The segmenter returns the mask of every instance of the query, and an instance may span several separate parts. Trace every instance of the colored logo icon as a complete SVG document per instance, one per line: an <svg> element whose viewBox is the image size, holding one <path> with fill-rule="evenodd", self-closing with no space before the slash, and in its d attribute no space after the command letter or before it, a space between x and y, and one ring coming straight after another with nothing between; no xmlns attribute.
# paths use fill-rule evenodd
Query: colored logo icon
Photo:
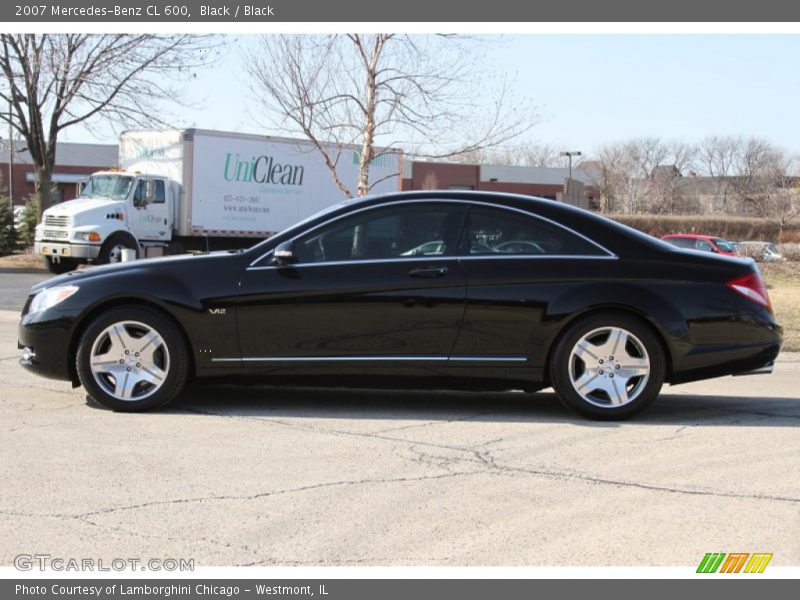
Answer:
<svg viewBox="0 0 800 600"><path fill-rule="evenodd" d="M771 553L707 553L701 561L695 572L699 573L763 573L773 556Z"/></svg>

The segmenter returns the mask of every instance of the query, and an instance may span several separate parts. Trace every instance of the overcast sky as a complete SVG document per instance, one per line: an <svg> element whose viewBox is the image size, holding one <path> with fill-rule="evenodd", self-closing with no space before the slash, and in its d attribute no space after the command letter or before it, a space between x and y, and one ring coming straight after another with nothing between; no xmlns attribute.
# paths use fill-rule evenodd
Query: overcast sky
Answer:
<svg viewBox="0 0 800 600"><path fill-rule="evenodd" d="M504 37L499 43L486 45L495 69L516 76L518 95L532 99L542 118L528 138L589 154L602 143L649 135L694 142L709 134L738 134L762 136L793 151L800 151L798 112L800 108L800 35L533 35ZM182 112L177 126L261 133L253 117L258 105L248 101L251 95L241 63L240 40L218 65L200 73L188 91L199 106ZM115 134L101 126L93 133L80 126L66 131L62 140L116 142Z"/></svg>

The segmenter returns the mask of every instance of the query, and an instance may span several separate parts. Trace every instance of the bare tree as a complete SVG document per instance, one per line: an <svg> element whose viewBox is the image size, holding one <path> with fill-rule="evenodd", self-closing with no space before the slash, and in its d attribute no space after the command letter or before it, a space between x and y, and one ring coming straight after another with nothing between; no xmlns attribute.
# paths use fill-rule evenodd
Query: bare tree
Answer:
<svg viewBox="0 0 800 600"><path fill-rule="evenodd" d="M25 142L35 168L35 190L39 200L40 215L51 203L52 174L56 156L56 145L60 132L79 123L91 124L96 118L104 118L116 126L163 124L161 101L180 98L179 82L193 75L192 70L207 63L214 46L207 38L187 35L158 36L154 35L90 34L0 34L0 98L11 106L10 113L0 112L0 120L9 123Z"/></svg>
<svg viewBox="0 0 800 600"><path fill-rule="evenodd" d="M671 214L696 212L700 209L696 199L686 196L682 176L693 166L697 152L696 147L690 144L678 141L668 141L658 143L659 149L657 153L662 163L654 167L648 181L647 201L646 205L649 212Z"/></svg>
<svg viewBox="0 0 800 600"><path fill-rule="evenodd" d="M535 119L530 105L515 104L511 101L508 83L488 81L479 71L480 60L475 50L478 41L456 36L415 36L394 34L344 35L264 35L248 55L246 66L257 94L262 99L271 126L285 132L306 137L321 155L336 184L345 196L365 195L381 181L370 178L370 166L377 158L404 148L413 154L434 158L449 158L461 156L506 144L533 126ZM359 148L359 176L356 189L352 191L337 173L337 166L345 149L353 145Z"/></svg>
<svg viewBox="0 0 800 600"><path fill-rule="evenodd" d="M523 143L512 145L504 145L499 147L483 148L479 150L459 154L452 159L462 163L537 167L556 168L564 166L564 157L560 156L560 151L557 146L547 143Z"/></svg>
<svg viewBox="0 0 800 600"><path fill-rule="evenodd" d="M593 167L587 170L593 180L591 184L599 190L601 210L606 211L665 213L685 211L692 204L685 199L681 183L682 174L693 165L696 152L694 146L676 141L665 141L653 136L605 145L600 148L596 159L585 162Z"/></svg>
<svg viewBox="0 0 800 600"><path fill-rule="evenodd" d="M732 183L734 193L739 203L739 213L749 213L760 210L757 206L767 190L773 186L776 179L776 174L781 172L787 164L787 159L783 151L768 141L760 138L754 137L742 140L735 161L735 171Z"/></svg>
<svg viewBox="0 0 800 600"><path fill-rule="evenodd" d="M590 177L591 186L598 190L600 212L629 212L626 190L626 184L630 177L630 166L622 144L609 144L600 147L596 158L582 162L584 169L588 163L592 167L586 170Z"/></svg>
<svg viewBox="0 0 800 600"><path fill-rule="evenodd" d="M729 197L732 193L732 183L731 178L735 171L737 160L743 145L743 139L739 136L723 136L714 135L704 138L697 147L697 162L703 172L712 178L714 190L719 199L717 208L726 212L729 208Z"/></svg>
<svg viewBox="0 0 800 600"><path fill-rule="evenodd" d="M747 177L747 199L749 212L772 221L779 227L776 242L780 243L782 234L786 226L800 219L800 176L798 176L798 162L796 158L775 147L771 147L765 154L763 147L758 152L758 169ZM768 163L760 162L768 158Z"/></svg>
<svg viewBox="0 0 800 600"><path fill-rule="evenodd" d="M427 190L435 190L439 189L439 183L438 178L435 172L431 171L432 172L427 173L423 179L421 186L422 189Z"/></svg>

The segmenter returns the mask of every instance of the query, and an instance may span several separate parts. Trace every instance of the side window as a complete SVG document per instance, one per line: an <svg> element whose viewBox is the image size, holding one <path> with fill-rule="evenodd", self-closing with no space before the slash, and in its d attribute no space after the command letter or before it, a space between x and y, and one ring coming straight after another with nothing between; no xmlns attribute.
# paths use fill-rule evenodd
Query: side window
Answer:
<svg viewBox="0 0 800 600"><path fill-rule="evenodd" d="M713 247L707 240L697 239L695 245L696 249L709 252L715 252Z"/></svg>
<svg viewBox="0 0 800 600"><path fill-rule="evenodd" d="M146 194L146 185L144 180L139 180L133 195L133 205L139 207L143 205Z"/></svg>
<svg viewBox="0 0 800 600"><path fill-rule="evenodd" d="M154 196L153 203L165 203L165 185L164 180L159 179L155 181L155 192Z"/></svg>
<svg viewBox="0 0 800 600"><path fill-rule="evenodd" d="M467 218L466 235L462 252L471 255L501 255L505 254L543 256L549 255L572 256L604 256L604 252L592 243L562 228L536 218L501 209L472 207Z"/></svg>
<svg viewBox="0 0 800 600"><path fill-rule="evenodd" d="M670 242L679 247L684 248L688 248L692 249L696 247L693 239L689 238L670 238Z"/></svg>
<svg viewBox="0 0 800 600"><path fill-rule="evenodd" d="M412 204L369 210L335 222L298 239L295 245L295 252L300 263L315 263L341 261L396 259L453 254L464 210L462 206L441 204L417 205Z"/></svg>

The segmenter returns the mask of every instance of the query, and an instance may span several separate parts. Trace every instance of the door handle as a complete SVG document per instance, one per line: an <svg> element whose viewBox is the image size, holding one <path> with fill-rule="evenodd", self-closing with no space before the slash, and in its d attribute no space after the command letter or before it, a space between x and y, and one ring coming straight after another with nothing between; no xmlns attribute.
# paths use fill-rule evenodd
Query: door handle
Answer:
<svg viewBox="0 0 800 600"><path fill-rule="evenodd" d="M433 267L429 266L427 267L421 267L413 269L409 272L410 277L427 278L432 278L444 276L448 272L448 268L445 266L439 266Z"/></svg>

